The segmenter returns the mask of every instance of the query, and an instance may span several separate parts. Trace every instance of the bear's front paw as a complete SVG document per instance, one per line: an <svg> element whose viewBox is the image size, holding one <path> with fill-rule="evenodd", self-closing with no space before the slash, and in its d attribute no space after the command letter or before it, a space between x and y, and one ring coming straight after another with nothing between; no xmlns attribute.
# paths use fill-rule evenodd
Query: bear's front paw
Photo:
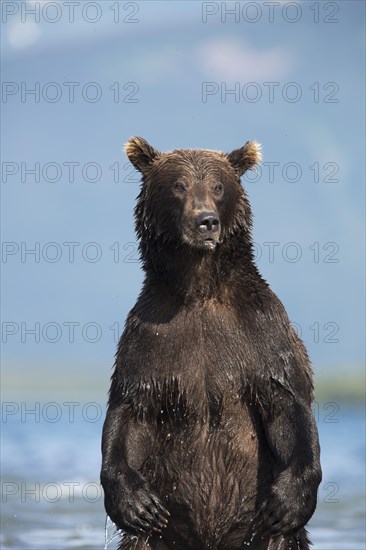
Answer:
<svg viewBox="0 0 366 550"><path fill-rule="evenodd" d="M166 528L168 523L169 513L162 504L159 498L142 478L136 473L133 480L130 476L124 476L110 480L102 479L102 483L105 495L105 508L108 515L115 524L121 529L133 535L150 534L153 532L161 533L162 529Z"/></svg>
<svg viewBox="0 0 366 550"><path fill-rule="evenodd" d="M314 512L316 505L316 490L309 486L310 484L306 486L303 480L283 472L273 485L271 495L262 514L262 522L273 534L280 533L288 536L294 534L306 525Z"/></svg>

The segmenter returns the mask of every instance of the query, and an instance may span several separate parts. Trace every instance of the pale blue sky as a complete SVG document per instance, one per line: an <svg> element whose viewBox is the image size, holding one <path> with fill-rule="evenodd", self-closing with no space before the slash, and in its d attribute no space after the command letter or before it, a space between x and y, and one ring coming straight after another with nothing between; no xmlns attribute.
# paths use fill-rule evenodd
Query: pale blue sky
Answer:
<svg viewBox="0 0 366 550"><path fill-rule="evenodd" d="M222 2L133 2L120 4L119 23L114 23L113 2L99 2L100 13L75 8L74 23L62 2L58 13L40 3L39 22L21 7L35 8L32 2L3 2L2 36L3 99L2 188L3 289L2 306L4 372L21 373L25 369L49 368L52 386L52 363L74 368L97 367L92 373L104 383L109 374L115 349L114 337L138 293L143 275L136 260L132 213L139 180L122 153L122 145L131 135L142 135L160 150L184 147L210 148L230 151L252 138L262 143L264 165L258 181L244 181L254 212L254 239L257 244L259 266L300 330L319 376L330 369L339 373L345 365L361 365L364 357L364 100L364 3L356 1L319 3L319 14L309 8L315 3L297 2L291 10L284 1L273 9L273 23L265 5L231 16L220 11ZM22 251L37 246L40 251L39 263L31 254L22 258ZM39 323L40 342L25 331ZM40 181L26 171L39 162ZM101 339L92 344L94 327L98 323ZM37 99L24 91L40 86ZM74 247L75 262L69 262L70 248ZM68 342L72 325L74 329L74 342ZM98 262L90 261L95 253L102 255ZM118 183L113 182L118 165ZM96 23L86 21L100 15ZM68 99L73 88L74 102Z"/></svg>

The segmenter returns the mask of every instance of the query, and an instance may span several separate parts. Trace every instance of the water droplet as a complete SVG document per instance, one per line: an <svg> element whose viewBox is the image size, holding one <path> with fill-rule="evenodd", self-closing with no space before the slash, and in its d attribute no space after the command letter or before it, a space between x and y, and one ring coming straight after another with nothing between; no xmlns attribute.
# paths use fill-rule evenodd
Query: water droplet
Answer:
<svg viewBox="0 0 366 550"><path fill-rule="evenodd" d="M104 550L108 550L108 547L113 540L118 536L122 535L123 531L119 529L109 517L110 516L106 515L105 528L105 541Z"/></svg>

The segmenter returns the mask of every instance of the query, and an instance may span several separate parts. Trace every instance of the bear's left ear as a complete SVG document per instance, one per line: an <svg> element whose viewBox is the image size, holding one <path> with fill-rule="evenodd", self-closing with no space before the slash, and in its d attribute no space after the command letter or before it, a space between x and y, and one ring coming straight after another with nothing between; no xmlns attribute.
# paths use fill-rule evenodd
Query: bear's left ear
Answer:
<svg viewBox="0 0 366 550"><path fill-rule="evenodd" d="M247 141L244 146L231 152L226 155L230 163L235 169L238 172L239 176L243 175L248 169L255 170L255 165L259 164L262 158L261 153L261 145L253 141Z"/></svg>
<svg viewBox="0 0 366 550"><path fill-rule="evenodd" d="M155 158L159 155L159 152L147 142L147 141L140 137L134 137L129 139L124 148L127 155L130 161L134 166L138 170L143 174L153 162Z"/></svg>

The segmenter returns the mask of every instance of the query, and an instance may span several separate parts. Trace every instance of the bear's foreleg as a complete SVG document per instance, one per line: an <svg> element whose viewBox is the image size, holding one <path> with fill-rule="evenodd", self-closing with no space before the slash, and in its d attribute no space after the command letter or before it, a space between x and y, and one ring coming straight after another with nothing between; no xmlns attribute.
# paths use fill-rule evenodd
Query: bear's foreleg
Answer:
<svg viewBox="0 0 366 550"><path fill-rule="evenodd" d="M164 507L159 498L139 472L130 465L128 458L135 464L142 464L149 454L149 444L144 439L143 427L131 418L129 412L125 409L123 404L109 410L103 428L102 450L103 458L101 474L101 482L104 490L105 500L105 508L108 515L118 527L129 534L138 536L161 532L168 523L169 513Z"/></svg>
<svg viewBox="0 0 366 550"><path fill-rule="evenodd" d="M275 535L271 537L267 550L310 550L310 542L308 538L306 530L303 528L294 536L289 537L285 537L282 535Z"/></svg>
<svg viewBox="0 0 366 550"><path fill-rule="evenodd" d="M294 535L307 524L315 510L317 498L317 490L321 479L320 454L317 430L310 406L302 399L295 396L292 392L278 384L263 422L267 440L276 460L273 483L270 496L263 511L261 519L264 525L270 528L272 533L280 533L286 536Z"/></svg>

